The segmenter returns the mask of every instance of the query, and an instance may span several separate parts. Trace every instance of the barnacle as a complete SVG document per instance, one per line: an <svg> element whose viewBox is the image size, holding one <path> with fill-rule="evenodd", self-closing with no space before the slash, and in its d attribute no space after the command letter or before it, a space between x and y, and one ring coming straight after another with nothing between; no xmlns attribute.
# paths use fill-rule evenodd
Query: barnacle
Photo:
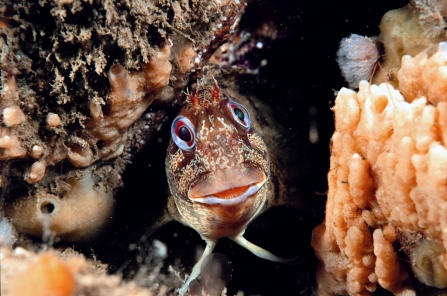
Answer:
<svg viewBox="0 0 447 296"><path fill-rule="evenodd" d="M435 241L426 239L422 239L415 244L409 245L406 249L406 251L409 255L411 262L411 267L414 274L419 281L429 286L440 288L447 288L447 273L442 260L446 252L442 243Z"/></svg>

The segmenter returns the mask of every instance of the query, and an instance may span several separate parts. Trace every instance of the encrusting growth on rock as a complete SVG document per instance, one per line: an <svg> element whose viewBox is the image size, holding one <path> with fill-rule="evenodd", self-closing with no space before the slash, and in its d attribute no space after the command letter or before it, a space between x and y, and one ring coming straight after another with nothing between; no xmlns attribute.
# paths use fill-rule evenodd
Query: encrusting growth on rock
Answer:
<svg viewBox="0 0 447 296"><path fill-rule="evenodd" d="M102 146L100 149L97 157L105 159L113 158L122 154L127 136L127 131L130 126L140 118L150 104L162 94L164 87L168 84L172 67L169 61L170 53L170 46L166 46L153 57L149 63L144 66L143 70L131 74L122 66L118 64L114 64L109 71L109 80L112 90L109 96L109 107L107 116L104 116L101 105L93 103L90 106L92 118L86 122L86 128L98 141L102 141ZM82 163L82 167L88 166L96 159L92 158L89 162Z"/></svg>
<svg viewBox="0 0 447 296"><path fill-rule="evenodd" d="M0 127L0 160L5 160L25 157L27 153L26 148L22 145L22 141L20 140L17 126L26 121L26 117L23 112L17 104L18 100L17 90L15 77L13 75L9 75L2 74L2 85L0 107L2 110L3 122L7 127Z"/></svg>
<svg viewBox="0 0 447 296"><path fill-rule="evenodd" d="M385 51L383 60L372 82L376 84L387 82L397 88L398 83L397 72L401 66L401 61L404 55L409 55L414 57L420 53L424 52L431 55L437 51L437 43L445 41L447 37L445 29L447 22L447 13L445 1L431 0L411 0L409 5L402 8L392 10L387 12L383 17L380 24L380 32L379 39L382 43Z"/></svg>

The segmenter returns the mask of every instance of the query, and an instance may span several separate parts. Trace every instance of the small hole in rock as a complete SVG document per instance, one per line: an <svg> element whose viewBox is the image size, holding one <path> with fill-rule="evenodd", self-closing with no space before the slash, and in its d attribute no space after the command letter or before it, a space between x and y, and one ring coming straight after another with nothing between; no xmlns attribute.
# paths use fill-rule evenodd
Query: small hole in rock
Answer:
<svg viewBox="0 0 447 296"><path fill-rule="evenodd" d="M117 75L123 74L125 70L125 68L119 64L115 64L111 66L110 71L112 74Z"/></svg>
<svg viewBox="0 0 447 296"><path fill-rule="evenodd" d="M105 145L103 141L101 140L100 140L96 142L96 144L99 150L101 150Z"/></svg>
<svg viewBox="0 0 447 296"><path fill-rule="evenodd" d="M43 203L41 206L41 212L44 214L50 214L54 211L55 207L54 204L50 203Z"/></svg>

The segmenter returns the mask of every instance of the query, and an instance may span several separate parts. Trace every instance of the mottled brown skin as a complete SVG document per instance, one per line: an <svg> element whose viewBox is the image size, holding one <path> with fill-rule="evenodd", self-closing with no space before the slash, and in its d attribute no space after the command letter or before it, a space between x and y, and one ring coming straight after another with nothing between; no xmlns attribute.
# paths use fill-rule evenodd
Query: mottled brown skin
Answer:
<svg viewBox="0 0 447 296"><path fill-rule="evenodd" d="M237 235L244 231L250 221L263 210L267 196L267 181L257 192L242 203L229 206L204 204L192 201L188 196L188 191L199 183L216 174L228 177L219 181L223 183L228 182L232 177L220 172L224 171L234 173L234 179L238 179L237 172L248 173L255 171L262 172L268 182L270 175L269 156L265 144L252 126L248 131L233 118L227 105L228 97L218 89L214 81L209 82L202 78L196 93L198 101L195 106L193 97L189 98L186 106L178 113L188 118L195 127L197 141L195 147L189 151L181 150L172 140L169 146L166 161L166 169L168 181L173 199L168 203L168 211L172 218L195 229L205 239L215 239Z"/></svg>
<svg viewBox="0 0 447 296"><path fill-rule="evenodd" d="M219 88L212 74L219 74L219 69L208 68L198 83L194 95L188 95L186 104L173 122L171 129L172 140L169 146L166 161L167 178L171 192L167 206L167 214L158 221L154 229L173 219L196 230L206 242L206 247L200 259L194 267L188 279L178 291L181 296L187 292L190 283L199 275L202 262L213 250L220 238L227 237L248 250L258 257L277 262L288 262L296 258L281 258L246 240L243 235L248 224L256 217L268 208L280 204L274 194L278 186L271 184L270 160L266 145L254 128L239 116L238 107L244 109L244 119L249 117L247 108L236 103L227 103L236 101ZM179 130L186 125L195 137L195 144Z"/></svg>

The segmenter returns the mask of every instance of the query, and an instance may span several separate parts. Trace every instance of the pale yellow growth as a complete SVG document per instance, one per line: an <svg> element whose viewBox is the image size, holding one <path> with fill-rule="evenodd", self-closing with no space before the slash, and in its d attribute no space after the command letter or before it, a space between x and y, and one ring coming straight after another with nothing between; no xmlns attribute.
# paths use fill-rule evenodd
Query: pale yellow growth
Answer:
<svg viewBox="0 0 447 296"><path fill-rule="evenodd" d="M15 77L6 73L7 72L2 71L2 83L4 84L1 92L0 103L0 110L2 107L2 120L6 127L0 127L0 160L4 161L21 158L25 158L28 154L28 150L23 143L22 139L19 136L19 125L27 121L27 119L25 114L17 104L19 99L16 84ZM38 164L35 167L31 169L32 178L30 180L34 183L37 179L41 180L41 169L38 169ZM38 156L34 158L39 158L43 154L36 151L30 154Z"/></svg>
<svg viewBox="0 0 447 296"><path fill-rule="evenodd" d="M14 105L3 109L2 113L3 115L3 120L5 124L9 127L14 127L12 126L18 125L26 121L26 117L22 110L16 105Z"/></svg>
<svg viewBox="0 0 447 296"><path fill-rule="evenodd" d="M27 154L27 150L22 144L21 138L19 140L17 129L20 124L26 121L26 117L22 110L17 106L18 99L18 95L14 76L9 76L4 72L2 70L2 80L3 86L1 91L0 104L0 109L2 109L2 121L6 126L5 128L0 126L0 160L5 160L21 158L25 157Z"/></svg>
<svg viewBox="0 0 447 296"><path fill-rule="evenodd" d="M0 160L6 160L11 159L22 158L26 156L27 150L22 146L22 142L16 135L12 135L11 131L7 129L2 129L0 126Z"/></svg>
<svg viewBox="0 0 447 296"><path fill-rule="evenodd" d="M435 7L422 9L420 3L415 5L411 4L405 7L389 11L383 16L380 25L380 29L381 33L379 37L384 46L385 52L384 60L373 79L373 84L379 84L383 82L388 82L395 87L398 85L397 72L401 66L401 61L404 55L408 55L415 56L422 52L430 55L437 51L437 44L445 40L445 32L442 30L435 30L433 24L426 24L430 22L435 23L439 22L439 18L443 18L437 12ZM422 1L413 0L413 3Z"/></svg>
<svg viewBox="0 0 447 296"><path fill-rule="evenodd" d="M42 146L37 145L33 145L31 150L30 153L30 154L33 158L38 159L42 157L44 151Z"/></svg>
<svg viewBox="0 0 447 296"><path fill-rule="evenodd" d="M46 163L43 161L38 161L34 163L33 164L30 169L29 173L25 176L25 179L29 182L27 183L33 184L39 181L44 177L46 169Z"/></svg>
<svg viewBox="0 0 447 296"><path fill-rule="evenodd" d="M444 246L441 251L427 252L422 255L430 260L435 271L424 277L423 282L430 285L444 285L446 271L439 266L447 267L445 248L447 244L447 140L446 134L447 124L447 98L445 90L446 81L444 77L445 57L445 44L441 43L438 51L429 58L422 54L413 58L406 56L399 74L399 81L403 86L397 91L391 84L370 85L365 81L360 83L358 93L345 89L339 90L334 109L336 130L332 138L331 168L328 174L329 187L325 221L313 231L312 244L323 265L316 274L321 294L369 295L379 285L397 295L415 295L410 287L405 287L403 283L406 277L402 261L398 260L393 244L396 240L411 257L422 249L409 244L421 244L417 240L410 243L405 237L417 234L434 242L435 246ZM331 281L336 281L340 284L331 289Z"/></svg>
<svg viewBox="0 0 447 296"><path fill-rule="evenodd" d="M46 121L48 125L49 126L54 128L60 126L62 122L61 119L58 114L53 113L49 112L47 116Z"/></svg>

